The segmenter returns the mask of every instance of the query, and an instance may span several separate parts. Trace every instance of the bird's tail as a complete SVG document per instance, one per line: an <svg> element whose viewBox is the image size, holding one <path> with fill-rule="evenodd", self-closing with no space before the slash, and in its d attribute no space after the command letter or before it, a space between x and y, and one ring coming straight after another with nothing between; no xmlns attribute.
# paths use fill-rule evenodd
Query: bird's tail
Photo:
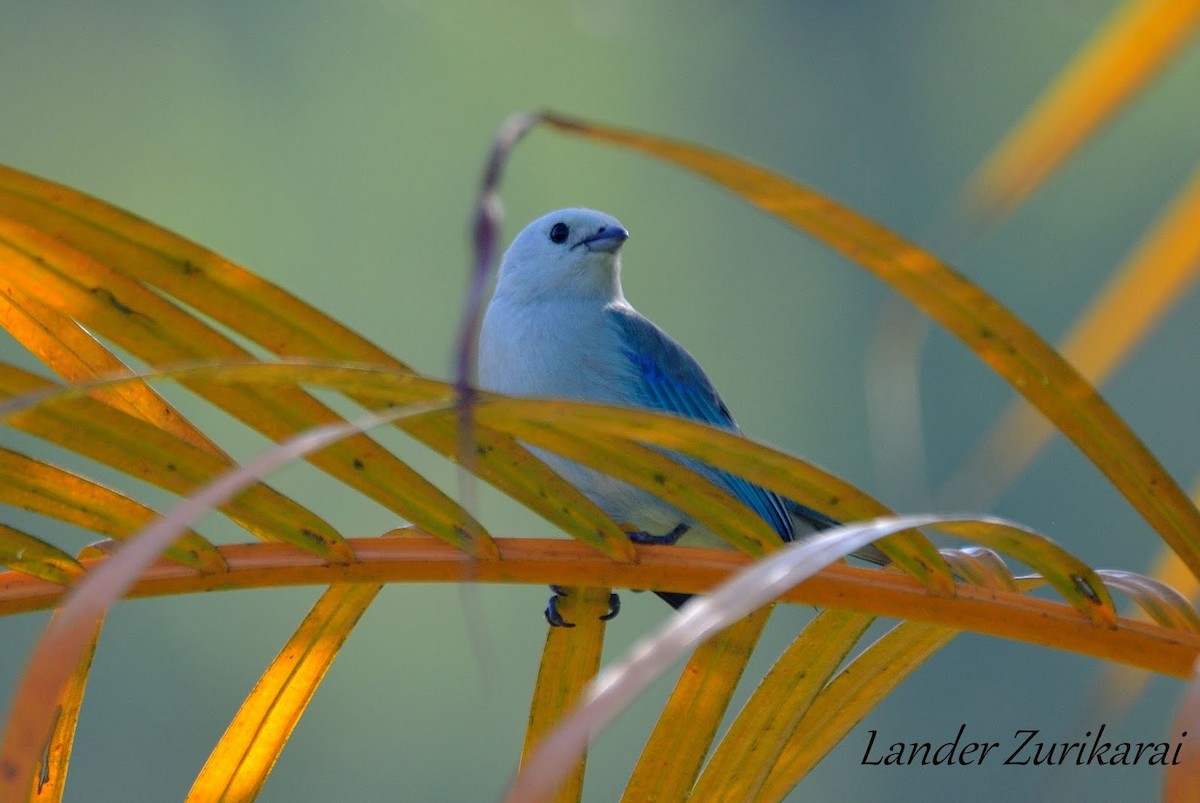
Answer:
<svg viewBox="0 0 1200 803"><path fill-rule="evenodd" d="M785 507L797 524L806 524L811 531L815 532L829 529L841 525L838 521L824 514L789 499L783 499ZM850 554L851 556L869 563L879 566L889 565L892 561L872 543Z"/></svg>
<svg viewBox="0 0 1200 803"><path fill-rule="evenodd" d="M654 594L664 601L674 609L677 610L694 595L674 592L655 591Z"/></svg>

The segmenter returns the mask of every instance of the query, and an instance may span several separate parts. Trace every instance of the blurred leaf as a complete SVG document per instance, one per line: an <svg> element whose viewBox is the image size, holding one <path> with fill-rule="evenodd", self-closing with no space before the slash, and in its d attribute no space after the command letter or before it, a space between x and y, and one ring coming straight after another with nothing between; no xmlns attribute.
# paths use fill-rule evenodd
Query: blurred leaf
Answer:
<svg viewBox="0 0 1200 803"><path fill-rule="evenodd" d="M873 616L849 611L827 610L818 614L773 665L726 734L691 794L696 800L759 800L762 786L788 740L822 688L875 620Z"/></svg>
<svg viewBox="0 0 1200 803"><path fill-rule="evenodd" d="M860 263L950 331L1029 400L1083 451L1194 571L1200 576L1200 513L1166 471L1093 387L1043 340L1001 304L936 257L868 219L822 195L767 170L695 145L551 115L543 119L559 130L633 149L691 170L710 179L759 208L811 234L835 250Z"/></svg>
<svg viewBox="0 0 1200 803"><path fill-rule="evenodd" d="M1158 580L1131 572L1101 569L1097 572L1107 585L1128 595L1154 621L1166 627L1200 632L1200 618L1188 599L1177 591Z"/></svg>
<svg viewBox="0 0 1200 803"><path fill-rule="evenodd" d="M1180 760L1176 764L1176 757L1166 766L1164 778L1163 799L1165 803L1197 803L1200 799L1200 741L1195 738L1188 739L1180 735L1177 740L1181 743ZM1173 737L1177 734L1196 734L1200 729L1200 663L1196 664L1172 728L1167 731Z"/></svg>
<svg viewBox="0 0 1200 803"><path fill-rule="evenodd" d="M96 622L93 632L61 692L56 703L54 724L27 800L33 802L55 803L61 800L64 792L77 723L103 621ZM60 611L55 613L52 622L64 614Z"/></svg>
<svg viewBox="0 0 1200 803"><path fill-rule="evenodd" d="M502 174L513 149L539 121L539 115L530 113L516 113L503 121L491 144L476 199L471 230L474 264L461 313L456 351L455 379L461 391L473 385L479 330L483 315L484 303L496 258L498 234L503 207L498 192ZM471 427L470 406L473 400L469 393L462 393L459 402L459 419Z"/></svg>
<svg viewBox="0 0 1200 803"><path fill-rule="evenodd" d="M769 605L753 612L699 647L687 663L646 744L622 797L628 803L650 800L684 800L694 783L748 662L774 607Z"/></svg>
<svg viewBox="0 0 1200 803"><path fill-rule="evenodd" d="M1078 319L1061 345L1061 353L1086 380L1099 387L1187 292L1200 271L1200 169L1190 176L1189 183ZM993 496L1009 486L1047 443L1056 430L1042 415L1018 398L998 417L938 496L943 499L956 499L967 495L967 485L985 487Z"/></svg>
<svg viewBox="0 0 1200 803"><path fill-rule="evenodd" d="M1000 557L990 549L970 547L962 549L942 549L941 553L958 577L967 583L986 587L999 588L1012 592L1021 592L1020 586Z"/></svg>
<svg viewBox="0 0 1200 803"><path fill-rule="evenodd" d="M1200 595L1200 583L1176 554L1164 548L1159 553L1148 572L1150 576L1156 578L1177 591L1194 603ZM1193 488L1193 496L1200 500L1200 488Z"/></svg>
<svg viewBox="0 0 1200 803"><path fill-rule="evenodd" d="M549 627L533 696L522 754L522 765L551 730L575 704L585 686L596 674L600 662L606 623L602 618L609 610L610 589L577 587L563 587L566 594L558 599L559 613L574 627ZM564 785L553 799L559 803L581 800L585 759L581 757Z"/></svg>
<svg viewBox="0 0 1200 803"><path fill-rule="evenodd" d="M1200 3L1195 0L1128 0L1002 141L971 180L967 192L973 213L986 225L994 224L1024 200L1048 175L1154 77L1158 70L1191 39L1200 20Z"/></svg>
<svg viewBox="0 0 1200 803"><path fill-rule="evenodd" d="M342 584L332 586L324 593L256 685L221 738L192 787L187 801L241 801L255 799L297 723L348 635L382 588L379 584Z"/></svg>

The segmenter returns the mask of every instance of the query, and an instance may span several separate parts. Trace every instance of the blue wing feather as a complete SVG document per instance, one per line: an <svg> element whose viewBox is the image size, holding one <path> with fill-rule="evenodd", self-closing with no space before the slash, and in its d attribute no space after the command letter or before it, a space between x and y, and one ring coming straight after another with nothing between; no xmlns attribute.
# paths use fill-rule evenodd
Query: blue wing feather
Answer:
<svg viewBox="0 0 1200 803"><path fill-rule="evenodd" d="M639 403L649 408L672 413L734 431L738 429L729 411L703 370L690 354L658 327L627 305L609 307L607 312L621 336L625 355L630 361ZM671 455L729 492L753 510L773 527L784 541L792 541L796 532L783 499L777 495L742 478L676 454Z"/></svg>

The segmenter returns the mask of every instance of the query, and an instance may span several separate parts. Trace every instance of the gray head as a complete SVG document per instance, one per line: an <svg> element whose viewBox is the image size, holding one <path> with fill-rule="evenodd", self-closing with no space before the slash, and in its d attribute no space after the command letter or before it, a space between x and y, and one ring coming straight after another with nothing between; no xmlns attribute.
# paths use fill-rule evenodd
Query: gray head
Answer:
<svg viewBox="0 0 1200 803"><path fill-rule="evenodd" d="M567 208L550 213L532 222L511 243L501 263L495 296L526 302L531 302L548 298L592 299L610 301L621 297L619 253L629 234L615 218L601 212L580 208Z"/></svg>

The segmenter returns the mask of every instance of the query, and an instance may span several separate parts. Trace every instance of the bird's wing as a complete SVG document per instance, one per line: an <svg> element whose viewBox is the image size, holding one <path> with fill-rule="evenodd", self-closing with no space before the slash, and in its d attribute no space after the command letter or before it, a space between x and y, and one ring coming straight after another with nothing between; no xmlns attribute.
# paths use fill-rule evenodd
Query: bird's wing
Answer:
<svg viewBox="0 0 1200 803"><path fill-rule="evenodd" d="M784 505L790 515L795 519L801 520L814 531L820 531L839 526L841 522L825 514L790 499L784 499Z"/></svg>
<svg viewBox="0 0 1200 803"><path fill-rule="evenodd" d="M642 406L675 414L734 431L738 429L729 411L703 370L690 354L654 324L626 305L614 305L606 311L620 336L623 351L630 364L636 400ZM794 539L794 527L781 497L742 478L679 455L671 455L727 490L767 521L786 542Z"/></svg>

